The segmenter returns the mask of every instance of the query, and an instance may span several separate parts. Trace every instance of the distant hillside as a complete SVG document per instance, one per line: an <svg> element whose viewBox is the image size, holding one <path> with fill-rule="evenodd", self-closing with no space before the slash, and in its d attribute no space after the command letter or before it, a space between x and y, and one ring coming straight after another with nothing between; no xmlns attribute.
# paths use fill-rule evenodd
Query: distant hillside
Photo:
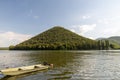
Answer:
<svg viewBox="0 0 120 80"><path fill-rule="evenodd" d="M107 38L112 41L117 42L119 45L120 43L120 36L115 36Z"/></svg>
<svg viewBox="0 0 120 80"><path fill-rule="evenodd" d="M108 38L97 38L96 40L98 41L99 40L106 40Z"/></svg>
<svg viewBox="0 0 120 80"><path fill-rule="evenodd" d="M111 36L113 37L105 38L99 38L96 40L108 40L111 45L112 45L113 49L120 49L120 36Z"/></svg>
<svg viewBox="0 0 120 80"><path fill-rule="evenodd" d="M53 28L46 31L30 39L19 44L15 46L11 46L9 47L12 51L12 49L17 50L79 50L77 49L81 50L92 49L97 49L97 41L86 38L81 36L66 29L62 27L56 26L57 27L53 27Z"/></svg>

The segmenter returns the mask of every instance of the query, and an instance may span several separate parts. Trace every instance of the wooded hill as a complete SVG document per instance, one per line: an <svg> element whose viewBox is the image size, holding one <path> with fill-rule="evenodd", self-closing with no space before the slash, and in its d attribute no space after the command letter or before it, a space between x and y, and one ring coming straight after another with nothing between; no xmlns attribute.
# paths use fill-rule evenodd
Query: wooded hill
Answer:
<svg viewBox="0 0 120 80"><path fill-rule="evenodd" d="M105 38L99 38L96 40L101 41L105 41L105 40L109 41L109 44L111 45L109 45L111 49L120 49L120 36L111 36L113 37Z"/></svg>
<svg viewBox="0 0 120 80"><path fill-rule="evenodd" d="M62 27L56 26L57 27L53 27L53 28L46 31L42 33L37 35L38 36L32 37L32 38L21 43L15 46L10 46L9 49L12 50L89 50L93 49L91 50L99 49L101 45L100 46L100 41L98 44L98 41L92 40L81 36Z"/></svg>

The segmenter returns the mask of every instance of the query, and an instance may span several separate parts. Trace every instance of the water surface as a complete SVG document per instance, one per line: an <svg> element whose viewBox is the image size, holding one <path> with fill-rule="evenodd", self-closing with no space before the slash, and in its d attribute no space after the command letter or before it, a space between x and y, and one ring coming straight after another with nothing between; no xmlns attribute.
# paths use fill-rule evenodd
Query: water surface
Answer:
<svg viewBox="0 0 120 80"><path fill-rule="evenodd" d="M46 61L54 64L54 68L52 69L42 71L28 74L16 76L10 77L5 77L0 80L116 80L120 79L120 51L118 50L101 51L97 50L99 51L13 51L3 50L1 51L0 52L0 69L4 69L6 67L17 67L31 65L38 64L43 62Z"/></svg>

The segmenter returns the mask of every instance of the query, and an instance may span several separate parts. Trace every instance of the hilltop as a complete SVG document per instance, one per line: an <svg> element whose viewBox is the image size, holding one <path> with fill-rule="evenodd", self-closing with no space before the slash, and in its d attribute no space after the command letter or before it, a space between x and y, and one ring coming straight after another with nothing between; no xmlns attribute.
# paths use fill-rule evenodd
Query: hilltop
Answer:
<svg viewBox="0 0 120 80"><path fill-rule="evenodd" d="M79 35L64 28L59 26L56 26L46 31L35 36L30 39L23 42L15 46L10 46L10 49L19 50L81 50L92 49L96 49L97 47L97 41L89 39Z"/></svg>

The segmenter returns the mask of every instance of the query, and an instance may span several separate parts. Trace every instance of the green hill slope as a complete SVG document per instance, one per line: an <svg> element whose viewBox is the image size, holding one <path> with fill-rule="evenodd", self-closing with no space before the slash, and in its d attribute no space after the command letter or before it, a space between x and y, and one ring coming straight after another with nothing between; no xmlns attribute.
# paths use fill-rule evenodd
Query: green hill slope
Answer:
<svg viewBox="0 0 120 80"><path fill-rule="evenodd" d="M95 41L81 36L66 29L58 26L54 27L53 28L46 31L30 39L19 44L15 46L10 46L10 49L21 50L76 50L80 49L78 50L92 49L96 49L97 47L97 42Z"/></svg>
<svg viewBox="0 0 120 80"><path fill-rule="evenodd" d="M120 49L120 36L111 36L113 37L109 37L108 39L111 43L113 45L114 49Z"/></svg>
<svg viewBox="0 0 120 80"><path fill-rule="evenodd" d="M100 38L96 40L104 40L102 41L107 40L108 40L110 44L110 47L113 49L120 49L120 36L111 36L113 37L105 38Z"/></svg>
<svg viewBox="0 0 120 80"><path fill-rule="evenodd" d="M108 40L110 40L119 44L120 44L120 36L111 36L113 37L109 37Z"/></svg>

